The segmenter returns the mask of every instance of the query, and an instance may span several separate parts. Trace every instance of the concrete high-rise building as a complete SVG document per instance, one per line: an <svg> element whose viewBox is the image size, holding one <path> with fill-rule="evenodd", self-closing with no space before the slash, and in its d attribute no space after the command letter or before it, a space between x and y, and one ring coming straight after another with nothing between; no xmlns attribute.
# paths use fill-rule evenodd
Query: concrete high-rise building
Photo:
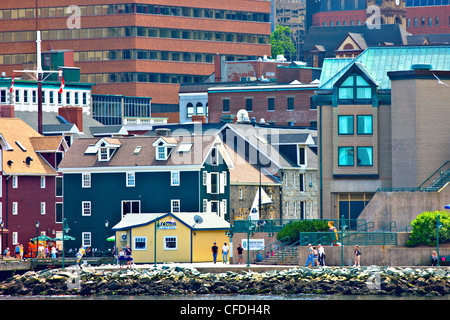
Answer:
<svg viewBox="0 0 450 320"><path fill-rule="evenodd" d="M81 68L81 82L96 83L92 90L92 94L110 94L152 98L152 117L168 117L170 122L178 122L178 92L180 84L205 81L214 71L214 54L219 53L229 60L248 59L270 54L270 0L231 0L227 1L187 0L78 0L75 7L73 0L24 0L20 1L4 0L0 2L0 65L7 76L12 76L13 70L22 69L22 64L36 59L36 28L42 32L42 51L68 49L74 50L75 66ZM35 14L37 9L38 19Z"/></svg>

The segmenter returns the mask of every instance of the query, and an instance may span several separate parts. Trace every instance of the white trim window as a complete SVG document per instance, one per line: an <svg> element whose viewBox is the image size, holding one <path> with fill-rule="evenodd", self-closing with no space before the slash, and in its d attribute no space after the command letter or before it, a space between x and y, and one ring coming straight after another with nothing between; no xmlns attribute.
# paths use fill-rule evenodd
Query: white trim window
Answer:
<svg viewBox="0 0 450 320"><path fill-rule="evenodd" d="M164 239L164 250L177 250L177 236L165 236Z"/></svg>
<svg viewBox="0 0 450 320"><path fill-rule="evenodd" d="M109 159L108 148L106 147L100 147L99 152L99 159L97 160L102 161L109 161Z"/></svg>
<svg viewBox="0 0 450 320"><path fill-rule="evenodd" d="M19 244L18 237L18 232L13 232L12 235L12 244L15 245Z"/></svg>
<svg viewBox="0 0 450 320"><path fill-rule="evenodd" d="M89 173L82 173L82 188L90 188L91 186L91 174Z"/></svg>
<svg viewBox="0 0 450 320"><path fill-rule="evenodd" d="M12 202L12 215L18 215L18 202Z"/></svg>
<svg viewBox="0 0 450 320"><path fill-rule="evenodd" d="M91 232L82 232L82 246L90 247L92 244L92 240L91 242L92 237L91 236Z"/></svg>
<svg viewBox="0 0 450 320"><path fill-rule="evenodd" d="M171 200L171 213L176 213L180 212L180 200L176 199L178 200Z"/></svg>
<svg viewBox="0 0 450 320"><path fill-rule="evenodd" d="M91 216L91 201L82 201L82 216Z"/></svg>
<svg viewBox="0 0 450 320"><path fill-rule="evenodd" d="M46 178L45 176L41 176L40 179L40 187L42 188L46 188Z"/></svg>
<svg viewBox="0 0 450 320"><path fill-rule="evenodd" d="M171 171L171 186L179 186L180 184L180 171Z"/></svg>
<svg viewBox="0 0 450 320"><path fill-rule="evenodd" d="M45 215L46 213L46 204L45 202L41 202L40 207L40 209L41 215Z"/></svg>
<svg viewBox="0 0 450 320"><path fill-rule="evenodd" d="M135 187L136 180L135 179L135 172L127 172L126 175L126 186L129 187Z"/></svg>
<svg viewBox="0 0 450 320"><path fill-rule="evenodd" d="M158 146L156 149L156 160L166 160L167 158L167 152L166 147L162 146Z"/></svg>
<svg viewBox="0 0 450 320"><path fill-rule="evenodd" d="M12 176L12 188L18 188L18 176Z"/></svg>
<svg viewBox="0 0 450 320"><path fill-rule="evenodd" d="M133 238L134 241L133 246L133 250L147 250L147 237L145 236L137 236Z"/></svg>

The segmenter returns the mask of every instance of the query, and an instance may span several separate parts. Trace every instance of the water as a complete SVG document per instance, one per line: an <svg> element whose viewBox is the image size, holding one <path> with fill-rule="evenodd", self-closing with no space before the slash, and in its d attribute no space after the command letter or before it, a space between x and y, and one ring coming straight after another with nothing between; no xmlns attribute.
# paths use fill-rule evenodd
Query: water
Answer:
<svg viewBox="0 0 450 320"><path fill-rule="evenodd" d="M80 296L76 295L56 296L4 296L0 295L0 301L30 301L37 300L41 301L45 300L52 301L169 301L173 300L180 301L231 301L235 300L244 301L296 301L300 300L311 301L317 300L336 301L344 301L348 300L357 301L415 301L419 300L428 301L450 301L450 296L413 296L369 295L326 295L304 294L280 295L226 295L205 294L201 295L160 295L154 296L150 295L134 296L114 296L110 295L100 296Z"/></svg>

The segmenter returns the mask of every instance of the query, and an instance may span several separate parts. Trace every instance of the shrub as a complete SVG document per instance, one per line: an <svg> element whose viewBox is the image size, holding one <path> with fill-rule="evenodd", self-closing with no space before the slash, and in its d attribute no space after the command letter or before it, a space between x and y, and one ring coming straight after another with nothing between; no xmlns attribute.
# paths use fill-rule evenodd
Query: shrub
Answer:
<svg viewBox="0 0 450 320"><path fill-rule="evenodd" d="M439 243L447 242L450 238L450 217L448 212L444 211L436 211L430 212L426 211L418 215L416 219L412 221L412 232L410 238L406 244L408 247L412 247L420 245L432 246L436 246L437 216L439 213L440 217L441 228L439 230Z"/></svg>
<svg viewBox="0 0 450 320"><path fill-rule="evenodd" d="M299 232L321 232L328 231L328 220L301 220L299 221L293 221L285 225L282 230L278 231L277 239L279 240L285 237L290 237L290 243L293 243L299 240Z"/></svg>

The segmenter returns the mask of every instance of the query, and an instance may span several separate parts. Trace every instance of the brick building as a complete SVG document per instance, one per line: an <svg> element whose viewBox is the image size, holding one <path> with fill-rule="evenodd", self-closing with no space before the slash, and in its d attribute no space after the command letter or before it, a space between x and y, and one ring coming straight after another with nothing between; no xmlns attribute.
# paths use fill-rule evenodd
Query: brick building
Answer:
<svg viewBox="0 0 450 320"><path fill-rule="evenodd" d="M317 13L313 13L312 26L345 26L371 24L377 23L384 24L401 24L410 34L444 34L450 32L450 4L448 0L394 0L328 0L322 1ZM375 6L380 7L379 16L379 20L375 20L379 13L367 9L371 6Z"/></svg>
<svg viewBox="0 0 450 320"><path fill-rule="evenodd" d="M228 60L247 59L270 54L270 2L261 0L232 0L228 1L184 0L171 1L149 0L140 1L134 0L121 1L113 0L78 0L75 7L69 7L74 4L72 0L39 0L39 20L35 20L36 0L15 1L6 0L0 2L0 63L8 76L12 76L12 70L21 68L24 62L35 61L36 23L42 32L42 49L74 49L75 66L81 68L81 82L96 83L92 94L111 94L152 98L152 117L168 117L170 122L178 122L178 90L181 83L202 82L214 72L213 54L220 53Z"/></svg>
<svg viewBox="0 0 450 320"><path fill-rule="evenodd" d="M208 89L209 119L210 122L220 122L222 118L229 116L234 117L240 109L245 109L248 113L250 119L254 117L257 122L262 122L279 125L291 125L307 127L316 127L317 123L317 110L310 107L310 100L318 86L318 83L300 84L295 83L283 85L279 84L262 84L255 85L224 87L212 87Z"/></svg>
<svg viewBox="0 0 450 320"><path fill-rule="evenodd" d="M68 148L63 136L43 136L22 120L15 118L0 118L0 219L9 232L2 235L0 242L3 250L9 245L11 256L14 256L14 245L23 244L25 255L30 248L27 244L31 238L35 238L37 233L53 238L62 234L63 210L62 176L57 172L58 165ZM5 109L2 105L2 115Z"/></svg>

